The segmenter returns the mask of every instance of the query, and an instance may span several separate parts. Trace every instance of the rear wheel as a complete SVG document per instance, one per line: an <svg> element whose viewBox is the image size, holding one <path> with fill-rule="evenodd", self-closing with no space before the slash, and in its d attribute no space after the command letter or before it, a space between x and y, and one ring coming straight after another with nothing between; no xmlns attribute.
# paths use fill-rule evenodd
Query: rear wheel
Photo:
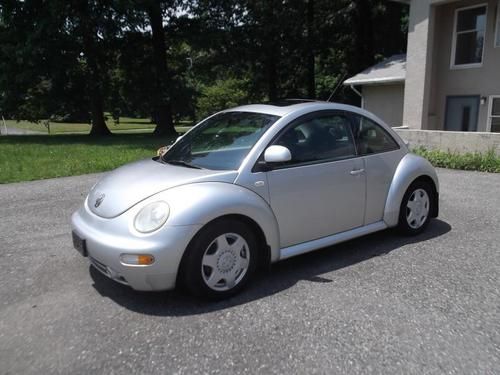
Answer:
<svg viewBox="0 0 500 375"><path fill-rule="evenodd" d="M226 219L221 219L206 226L195 237L188 247L183 266L180 272L184 284L191 293L197 296L220 299L228 297L240 291L248 282L255 270L257 262L257 242L253 231L245 224L239 221Z"/></svg>
<svg viewBox="0 0 500 375"><path fill-rule="evenodd" d="M416 181L410 185L410 186L404 195L400 209L399 222L398 227L401 232L408 235L415 235L420 233L425 229L429 222L433 204L432 197L432 190L429 184L424 181Z"/></svg>

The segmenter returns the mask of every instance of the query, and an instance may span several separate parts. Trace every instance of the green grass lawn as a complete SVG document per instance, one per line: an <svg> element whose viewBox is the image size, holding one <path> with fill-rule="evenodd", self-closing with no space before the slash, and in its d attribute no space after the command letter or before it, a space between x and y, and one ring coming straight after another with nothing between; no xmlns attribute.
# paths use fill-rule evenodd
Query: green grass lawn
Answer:
<svg viewBox="0 0 500 375"><path fill-rule="evenodd" d="M159 147L170 144L173 138L158 138L142 133L116 134L110 137L96 138L78 134L66 135L38 135L0 136L0 183L6 183L76 175L107 171L135 160L154 156ZM435 166L448 168L496 172L500 172L500 157L491 152L484 154L452 154L440 151L431 151L420 148L413 151L431 160ZM177 128L181 133L184 129Z"/></svg>
<svg viewBox="0 0 500 375"><path fill-rule="evenodd" d="M168 138L155 138L148 134L116 134L110 137L94 138L84 135L44 135L0 136L0 183L6 183L85 174L110 170L132 161L156 155L156 150L160 147L171 143L174 139Z"/></svg>

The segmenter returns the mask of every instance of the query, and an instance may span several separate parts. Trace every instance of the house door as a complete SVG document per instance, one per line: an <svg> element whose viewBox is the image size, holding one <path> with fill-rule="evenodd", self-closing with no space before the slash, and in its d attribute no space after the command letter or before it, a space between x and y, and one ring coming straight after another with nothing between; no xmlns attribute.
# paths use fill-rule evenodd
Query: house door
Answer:
<svg viewBox="0 0 500 375"><path fill-rule="evenodd" d="M452 131L477 131L478 114L480 98L479 96L448 96L446 103L445 130Z"/></svg>

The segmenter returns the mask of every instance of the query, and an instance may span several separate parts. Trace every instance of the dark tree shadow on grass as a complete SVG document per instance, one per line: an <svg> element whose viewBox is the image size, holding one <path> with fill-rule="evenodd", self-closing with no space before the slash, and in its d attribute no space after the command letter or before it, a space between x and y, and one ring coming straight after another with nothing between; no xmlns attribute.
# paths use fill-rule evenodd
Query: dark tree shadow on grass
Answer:
<svg viewBox="0 0 500 375"><path fill-rule="evenodd" d="M94 288L104 297L110 298L118 304L132 311L148 315L163 316L177 316L196 315L244 304L284 291L303 279L312 282L328 283L333 281L318 275L327 273L357 264L377 256L382 256L399 249L404 245L423 242L443 235L451 231L451 226L442 220L434 219L425 232L415 237L404 237L391 230L386 230L296 257L274 264L269 272L260 272L246 289L239 294L227 300L214 302L201 300L189 296L181 290L166 292L137 292L126 286L117 283L107 278L92 267L89 271L94 283Z"/></svg>

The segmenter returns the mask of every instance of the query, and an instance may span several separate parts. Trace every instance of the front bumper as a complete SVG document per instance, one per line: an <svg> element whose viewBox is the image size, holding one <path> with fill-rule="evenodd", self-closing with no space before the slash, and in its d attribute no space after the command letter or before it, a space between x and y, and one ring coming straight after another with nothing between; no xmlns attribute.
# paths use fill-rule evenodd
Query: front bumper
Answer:
<svg viewBox="0 0 500 375"><path fill-rule="evenodd" d="M86 247L91 264L99 271L115 281L128 285L136 290L149 291L169 290L175 287L178 269L184 252L190 241L202 225L176 226L168 226L168 222L156 232L146 235L137 233L132 226L132 219L135 215L135 210L131 210L111 219L102 218L90 212L86 203L72 215L71 222L72 230L86 242ZM131 265L123 264L120 260L120 255L125 253L132 254L149 254L154 256L155 262L149 266Z"/></svg>

